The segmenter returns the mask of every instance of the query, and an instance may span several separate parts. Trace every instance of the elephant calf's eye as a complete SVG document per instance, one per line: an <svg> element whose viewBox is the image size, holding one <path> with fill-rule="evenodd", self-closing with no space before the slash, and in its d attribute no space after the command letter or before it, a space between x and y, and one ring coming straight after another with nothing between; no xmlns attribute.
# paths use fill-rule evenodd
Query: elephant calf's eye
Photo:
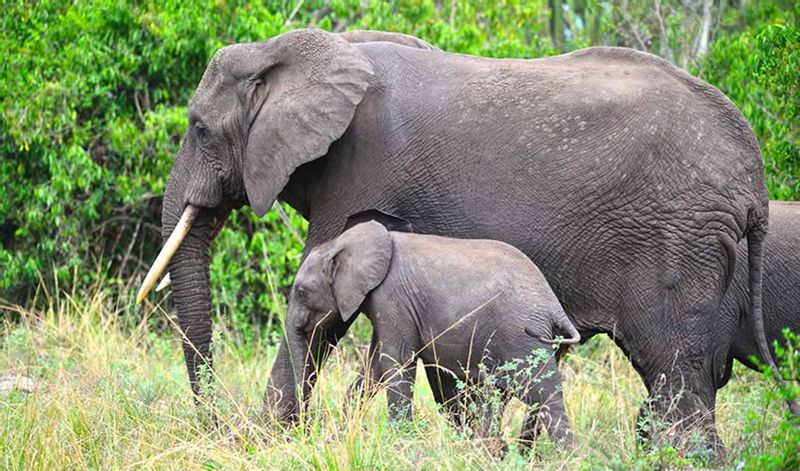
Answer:
<svg viewBox="0 0 800 471"><path fill-rule="evenodd" d="M305 299L307 295L306 291L302 288L297 288L296 293L297 297L300 299Z"/></svg>

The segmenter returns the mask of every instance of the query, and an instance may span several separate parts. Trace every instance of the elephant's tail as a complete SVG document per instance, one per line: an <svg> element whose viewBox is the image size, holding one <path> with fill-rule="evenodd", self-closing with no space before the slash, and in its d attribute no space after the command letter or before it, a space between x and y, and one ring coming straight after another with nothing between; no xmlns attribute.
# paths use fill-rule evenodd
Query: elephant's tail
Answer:
<svg viewBox="0 0 800 471"><path fill-rule="evenodd" d="M549 339L541 337L529 327L525 328L526 333L530 336L538 339L546 344L565 345L570 345L579 343L581 339L581 336L575 327L562 310L559 315L553 320L554 325L562 331L567 333L570 337L562 339Z"/></svg>
<svg viewBox="0 0 800 471"><path fill-rule="evenodd" d="M780 372L770 351L766 337L764 323L762 303L762 288L764 249L764 242L767 232L767 224L765 219L759 219L750 229L747 236L749 272L749 291L750 295L749 310L752 328L761 357L770 367L780 385L785 388L786 384ZM787 404L791 413L796 416L800 414L800 408L794 400L787 398Z"/></svg>

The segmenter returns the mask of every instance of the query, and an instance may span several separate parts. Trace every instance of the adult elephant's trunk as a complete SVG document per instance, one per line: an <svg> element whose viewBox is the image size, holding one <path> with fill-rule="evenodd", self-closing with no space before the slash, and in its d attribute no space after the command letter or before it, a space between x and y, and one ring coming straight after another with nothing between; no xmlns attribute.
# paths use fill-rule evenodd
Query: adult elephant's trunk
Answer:
<svg viewBox="0 0 800 471"><path fill-rule="evenodd" d="M211 363L210 347L212 327L211 318L211 299L209 285L209 247L212 239L213 225L196 223L176 253L169 265L173 287L174 302L178 312L178 318L183 337L183 349L191 387L195 394L200 394L199 367L206 364L210 373Z"/></svg>
<svg viewBox="0 0 800 471"><path fill-rule="evenodd" d="M184 239L176 249L168 264L173 290L174 302L178 312L178 318L183 337L183 349L191 387L195 394L200 394L199 368L203 365L207 365L210 372L211 364L210 346L212 329L211 316L211 300L209 284L209 247L220 218L214 218L213 211L186 206L183 215L193 210L196 214L192 225L185 235ZM179 211L167 209L169 205L165 202L165 212L162 219L162 232L167 241L162 252L165 257L169 257L171 235L182 229L181 224L184 220ZM151 270L159 268L156 262ZM158 278L158 273L153 277Z"/></svg>
<svg viewBox="0 0 800 471"><path fill-rule="evenodd" d="M179 323L183 336L183 348L191 387L195 394L201 393L198 372L201 365L211 366L210 344L212 327L211 320L211 299L209 285L209 246L232 208L209 201L205 202L219 207L212 209L200 205L187 203L191 198L193 187L203 187L189 177L197 173L189 166L184 144L181 149L170 177L164 196L162 210L162 233L165 243L159 255L148 273L136 299L140 302L167 268L172 281L174 301L178 314Z"/></svg>

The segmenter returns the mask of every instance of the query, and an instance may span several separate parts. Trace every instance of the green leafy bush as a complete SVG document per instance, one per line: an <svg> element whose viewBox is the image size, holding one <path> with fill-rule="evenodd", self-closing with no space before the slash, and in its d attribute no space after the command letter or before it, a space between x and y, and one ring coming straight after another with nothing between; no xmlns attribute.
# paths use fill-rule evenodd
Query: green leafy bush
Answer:
<svg viewBox="0 0 800 471"><path fill-rule="evenodd" d="M794 12L782 10L771 2L753 2L745 21L752 26L741 33L721 37L712 46L703 64L703 77L726 93L737 105L754 129L761 145L767 177L767 185L772 198L786 200L800 200L800 71L800 2L795 3Z"/></svg>
<svg viewBox="0 0 800 471"><path fill-rule="evenodd" d="M220 2L179 1L134 3L114 0L81 1L3 2L1 47L9 56L2 64L0 131L0 186L8 191L8 197L0 199L0 296L20 303L29 298L40 282L87 285L100 281L117 289L131 289L161 244L160 215L161 198L186 122L186 105L212 54L229 42L262 39L286 30L282 1L260 6ZM223 271L218 260L236 253L247 262L249 249L270 243L274 254L277 287L287 284L285 255L298 252L298 242L281 237L289 231L269 220L257 221L245 213L238 216L217 244L214 282L230 283L234 278ZM253 283L233 306L271 308L265 297L264 263L251 263L240 267L251 275L239 279ZM243 232L261 242L244 242L230 234ZM290 217L302 233L303 225L290 211ZM227 294L242 287L228 285Z"/></svg>

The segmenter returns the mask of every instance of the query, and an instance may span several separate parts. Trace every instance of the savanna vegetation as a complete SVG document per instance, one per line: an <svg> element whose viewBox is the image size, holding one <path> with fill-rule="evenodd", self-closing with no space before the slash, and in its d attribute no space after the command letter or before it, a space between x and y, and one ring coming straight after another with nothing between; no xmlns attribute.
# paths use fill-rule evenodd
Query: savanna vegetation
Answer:
<svg viewBox="0 0 800 471"><path fill-rule="evenodd" d="M612 467L621 469L704 465L707 455L681 456L673 450L637 446L634 431L638 407L645 394L637 375L610 340L598 339L578 348L564 363L566 402L575 426L578 445L573 452L558 452L543 439L533 459L511 450L504 458L491 455L479 442L451 428L436 410L424 380L418 382L420 414L414 424L400 429L389 425L382 397L346 413L338 405L356 370L370 326L361 320L326 369L305 426L283 432L259 420L260 401L284 313L284 294L298 265L306 230L305 221L288 206L277 205L262 219L246 209L234 213L213 245L211 270L213 301L217 308L215 354L218 378L213 404L222 419L219 429L208 429L194 411L168 294L137 311L132 294L161 244L160 221L161 195L187 122L186 105L212 54L224 44L264 39L294 28L313 26L328 30L379 29L413 34L445 50L495 57L541 57L592 45L621 45L656 53L725 91L752 124L762 147L771 198L800 200L800 2L788 0L496 0L402 0L126 1L1 0L0 51L0 196L0 309L4 319L0 353L0 462L4 468L247 468L251 467L400 468ZM791 393L737 365L732 382L720 394L716 420L729 451L718 465L726 467L798 467L800 424L786 417L779 396ZM798 378L798 351L783 351L786 374ZM510 438L521 420L519 406L504 421L504 433Z"/></svg>

